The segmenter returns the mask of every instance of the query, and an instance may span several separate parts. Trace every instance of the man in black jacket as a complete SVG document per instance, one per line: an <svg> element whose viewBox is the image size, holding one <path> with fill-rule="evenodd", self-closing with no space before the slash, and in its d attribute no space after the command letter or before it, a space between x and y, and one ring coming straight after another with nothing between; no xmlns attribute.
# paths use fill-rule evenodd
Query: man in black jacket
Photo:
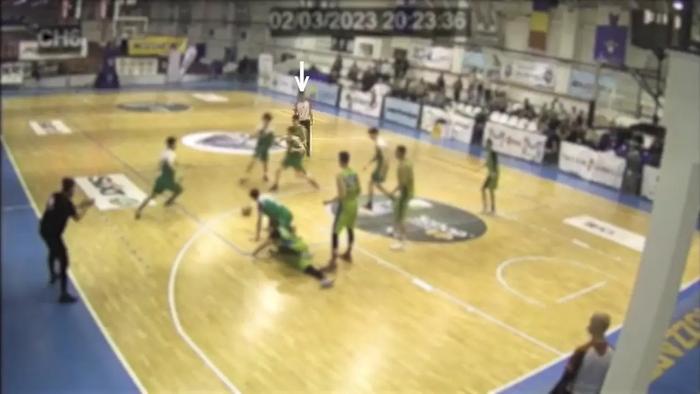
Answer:
<svg viewBox="0 0 700 394"><path fill-rule="evenodd" d="M61 293L59 299L59 303L72 303L77 300L74 296L70 295L67 290L67 271L69 263L67 250L63 240L62 235L66 227L68 219L72 217L76 221L80 220L87 210L95 202L92 200L85 200L76 207L71 200L74 193L75 185L75 181L69 177L62 180L62 186L61 191L53 193L47 202L46 207L40 222L40 234L42 238L47 246L49 252L48 259L48 265L51 285L60 277L61 283ZM55 260L59 261L60 265L58 275L54 267Z"/></svg>

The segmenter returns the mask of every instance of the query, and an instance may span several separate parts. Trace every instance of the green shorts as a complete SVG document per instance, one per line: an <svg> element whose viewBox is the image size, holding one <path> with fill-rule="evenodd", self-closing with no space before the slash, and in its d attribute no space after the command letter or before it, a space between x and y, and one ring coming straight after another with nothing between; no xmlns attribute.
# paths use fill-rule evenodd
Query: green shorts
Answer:
<svg viewBox="0 0 700 394"><path fill-rule="evenodd" d="M267 149L256 149L254 153L254 158L255 158L263 162L268 162L269 156L269 150Z"/></svg>
<svg viewBox="0 0 700 394"><path fill-rule="evenodd" d="M411 197L400 194L398 198L394 202L393 206L394 212L394 219L396 223L403 222L405 219L408 212L409 203L411 199Z"/></svg>
<svg viewBox="0 0 700 394"><path fill-rule="evenodd" d="M159 176L154 183L153 192L154 195L158 195L167 190L176 193L181 193L182 189L181 185L175 181L174 177L163 176Z"/></svg>
<svg viewBox="0 0 700 394"><path fill-rule="evenodd" d="M378 167L372 172L371 177L372 182L377 183L382 183L385 181L387 173L388 173L388 166L381 166L383 167Z"/></svg>
<svg viewBox="0 0 700 394"><path fill-rule="evenodd" d="M292 153L287 153L284 158L282 163L282 167L287 168L291 167L298 171L304 171L303 162L303 154L294 152Z"/></svg>
<svg viewBox="0 0 700 394"><path fill-rule="evenodd" d="M499 177L498 173L492 173L487 176L482 186L482 189L488 189L493 190L497 189L498 185L498 181Z"/></svg>
<svg viewBox="0 0 700 394"><path fill-rule="evenodd" d="M337 206L333 228L333 232L337 234L345 228L350 229L354 229L357 217L358 210L358 206L357 202L353 203L348 203L342 204L342 203Z"/></svg>
<svg viewBox="0 0 700 394"><path fill-rule="evenodd" d="M280 240L278 245L277 256L286 263L302 271L303 271L308 267L312 265L312 258L307 246L302 239L298 238Z"/></svg>
<svg viewBox="0 0 700 394"><path fill-rule="evenodd" d="M291 230L292 220L293 222L293 216L290 211L285 213L280 213L274 217L270 217L270 225L273 227L283 227L288 230Z"/></svg>

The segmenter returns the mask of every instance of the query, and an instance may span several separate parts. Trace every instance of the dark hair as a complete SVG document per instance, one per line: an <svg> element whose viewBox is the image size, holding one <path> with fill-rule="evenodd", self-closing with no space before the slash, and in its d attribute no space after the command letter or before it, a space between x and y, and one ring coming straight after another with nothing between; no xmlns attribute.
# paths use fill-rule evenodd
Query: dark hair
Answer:
<svg viewBox="0 0 700 394"><path fill-rule="evenodd" d="M294 114L292 117L292 120L299 120L300 118L298 114Z"/></svg>
<svg viewBox="0 0 700 394"><path fill-rule="evenodd" d="M252 198L257 200L260 194L259 190L256 188L254 188L250 190L249 195Z"/></svg>
<svg viewBox="0 0 700 394"><path fill-rule="evenodd" d="M397 152L398 153L403 156L404 155L405 155L407 150L405 146L403 145L399 145L396 150Z"/></svg>
<svg viewBox="0 0 700 394"><path fill-rule="evenodd" d="M62 179L61 186L62 184L61 188L63 192L66 192L70 190L74 187L75 183L75 182L72 178L66 177Z"/></svg>
<svg viewBox="0 0 700 394"><path fill-rule="evenodd" d="M345 151L341 151L339 154L339 159L342 164L346 164L349 163L350 159L350 155L349 152Z"/></svg>
<svg viewBox="0 0 700 394"><path fill-rule="evenodd" d="M272 115L271 114L266 112L266 113L263 114L263 119L267 120L271 120L272 119Z"/></svg>
<svg viewBox="0 0 700 394"><path fill-rule="evenodd" d="M370 128L368 132L369 132L369 134L373 135L377 135L379 132L379 130L375 127L371 127L373 128Z"/></svg>
<svg viewBox="0 0 700 394"><path fill-rule="evenodd" d="M166 143L169 147L170 146L174 145L176 142L176 138L173 136L169 136L168 138L167 136Z"/></svg>

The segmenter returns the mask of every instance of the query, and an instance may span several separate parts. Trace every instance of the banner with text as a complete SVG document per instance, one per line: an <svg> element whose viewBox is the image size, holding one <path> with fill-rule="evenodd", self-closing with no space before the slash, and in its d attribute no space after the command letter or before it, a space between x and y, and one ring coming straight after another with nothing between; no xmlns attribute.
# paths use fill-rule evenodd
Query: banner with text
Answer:
<svg viewBox="0 0 700 394"><path fill-rule="evenodd" d="M137 207L146 197L146 194L140 189L124 174L110 174L106 175L81 177L76 177L75 180L78 185L88 197L95 200L95 206L100 210L107 210L130 209Z"/></svg>
<svg viewBox="0 0 700 394"><path fill-rule="evenodd" d="M450 115L449 132L450 138L466 143L471 143L474 124L475 124L475 120L470 117L460 115L456 113Z"/></svg>
<svg viewBox="0 0 700 394"><path fill-rule="evenodd" d="M168 57L172 46L174 46L177 51L181 53L185 52L188 40L187 37L167 36L146 36L142 37L129 38L128 42L128 52L129 56L151 56Z"/></svg>
<svg viewBox="0 0 700 394"><path fill-rule="evenodd" d="M340 88L338 85L314 80L310 80L305 91L306 95L313 101L335 106L337 105ZM296 84L295 80L295 90L298 91Z"/></svg>
<svg viewBox="0 0 700 394"><path fill-rule="evenodd" d="M453 48L427 46L429 47L424 47L414 48L413 58L420 66L448 71L451 70L453 60L454 52Z"/></svg>
<svg viewBox="0 0 700 394"><path fill-rule="evenodd" d="M273 65L273 56L268 53L261 53L258 58L258 86L267 88L271 88L272 86L274 74Z"/></svg>
<svg viewBox="0 0 700 394"><path fill-rule="evenodd" d="M641 194L650 200L654 200L660 174L660 169L656 167L645 165L643 168L643 173L641 189Z"/></svg>
<svg viewBox="0 0 700 394"><path fill-rule="evenodd" d="M614 151L601 152L582 145L575 144L567 142L563 142L560 149L559 160L559 168L563 171L575 174L584 179L619 189L621 186L626 164L625 160L615 155Z"/></svg>
<svg viewBox="0 0 700 394"><path fill-rule="evenodd" d="M296 96L299 92L298 87L295 80L292 76L279 73L274 73L272 76L272 83L270 87L273 90L286 95Z"/></svg>
<svg viewBox="0 0 700 394"><path fill-rule="evenodd" d="M341 90L340 108L361 114L377 118L381 116L382 102L383 97L370 92L363 92L358 90L348 89Z"/></svg>
<svg viewBox="0 0 700 394"><path fill-rule="evenodd" d="M21 85L24 80L24 74L25 64L18 62L14 62L10 63L4 63L0 64L1 70L1 85Z"/></svg>
<svg viewBox="0 0 700 394"><path fill-rule="evenodd" d="M421 110L420 104L409 101L407 101L392 97L387 97L384 104L383 119L402 125L413 128L417 128Z"/></svg>
<svg viewBox="0 0 700 394"><path fill-rule="evenodd" d="M440 108L427 105L424 105L422 109L421 121L421 125L420 129L427 132L432 133L435 125L438 120L443 120L449 126L449 116L446 110Z"/></svg>
<svg viewBox="0 0 700 394"><path fill-rule="evenodd" d="M595 83L596 75L594 72L572 69L571 71L568 89L568 93L573 96L586 100L590 100L593 99L595 92ZM616 88L616 81L613 77L606 75L601 75L598 81L599 97L606 97L613 93Z"/></svg>
<svg viewBox="0 0 700 394"><path fill-rule="evenodd" d="M493 144L493 149L497 152L529 161L541 163L543 159L546 136L514 128L506 125L493 122L487 122L484 134L484 141L491 139Z"/></svg>
<svg viewBox="0 0 700 394"><path fill-rule="evenodd" d="M548 63L520 60L511 60L504 63L501 72L501 76L502 80L531 87L535 87L553 90L555 87L555 66Z"/></svg>

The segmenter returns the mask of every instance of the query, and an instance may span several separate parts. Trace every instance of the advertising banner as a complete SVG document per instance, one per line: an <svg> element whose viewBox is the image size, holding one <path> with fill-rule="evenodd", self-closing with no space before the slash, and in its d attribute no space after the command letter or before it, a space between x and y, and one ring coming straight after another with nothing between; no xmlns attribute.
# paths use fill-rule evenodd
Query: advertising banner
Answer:
<svg viewBox="0 0 700 394"><path fill-rule="evenodd" d="M20 41L18 47L18 56L19 60L28 61L57 60L61 60L86 57L88 53L88 43L86 38L81 38L79 49L75 50L72 49L66 52L62 52L53 50L49 51L43 51L37 41Z"/></svg>
<svg viewBox="0 0 700 394"><path fill-rule="evenodd" d="M258 86L268 88L272 88L273 76L274 72L273 67L273 56L268 53L264 53L259 55L258 60Z"/></svg>
<svg viewBox="0 0 700 394"><path fill-rule="evenodd" d="M298 94L298 87L295 80L292 76L279 73L273 73L272 78L272 83L270 88L275 91L283 94L295 96Z"/></svg>
<svg viewBox="0 0 700 394"><path fill-rule="evenodd" d="M497 152L511 156L538 163L542 163L545 148L546 136L518 129L502 124L491 122L486 123L484 135L484 141L491 139L493 144L493 149Z"/></svg>
<svg viewBox="0 0 700 394"><path fill-rule="evenodd" d="M67 55L72 55L72 57L82 57L83 47L85 39L82 34L82 29L80 25L62 25L60 26L45 26L38 29L36 37L37 47L37 54L45 56L54 54Z"/></svg>
<svg viewBox="0 0 700 394"><path fill-rule="evenodd" d="M432 133L434 127L437 121L441 119L445 121L449 125L449 116L446 110L440 108L427 105L424 105L422 109L421 121L421 125L420 129L427 132Z"/></svg>
<svg viewBox="0 0 700 394"><path fill-rule="evenodd" d="M409 101L407 101L392 97L386 97L384 105L384 110L383 115L384 119L391 121L398 124L413 128L417 128L421 110L420 104Z"/></svg>
<svg viewBox="0 0 700 394"><path fill-rule="evenodd" d="M75 180L78 185L88 197L95 200L95 207L100 210L111 210L132 209L138 206L145 198L146 194L137 186L124 174L117 173L113 174L94 176L76 177ZM152 201L151 205L155 204Z"/></svg>
<svg viewBox="0 0 700 394"><path fill-rule="evenodd" d="M146 36L142 37L129 38L128 42L128 54L131 56L150 56L169 57L171 46L174 45L176 50L181 53L186 51L188 41L186 37L168 36Z"/></svg>
<svg viewBox="0 0 700 394"><path fill-rule="evenodd" d="M449 134L451 138L465 143L471 143L474 124L475 124L475 120L472 118L453 113L450 118L449 129Z"/></svg>
<svg viewBox="0 0 700 394"><path fill-rule="evenodd" d="M474 69L480 70L484 70L488 67L486 56L483 52L475 50L465 50L462 61L462 72L470 72Z"/></svg>
<svg viewBox="0 0 700 394"><path fill-rule="evenodd" d="M511 61L506 61L503 66L501 72L501 76L502 80L511 82L527 86L542 88L552 90L555 88L555 80L554 65L548 63L520 60L513 60Z"/></svg>
<svg viewBox="0 0 700 394"><path fill-rule="evenodd" d="M341 88L337 85L314 80L310 80L305 91L306 95L313 101L335 106L338 104L338 95ZM295 94L298 89L295 83Z"/></svg>
<svg viewBox="0 0 700 394"><path fill-rule="evenodd" d="M559 168L563 171L575 174L584 179L619 189L621 186L626 164L625 160L615 155L613 151L602 152L594 150L586 146L565 142L561 144L559 159Z"/></svg>
<svg viewBox="0 0 700 394"><path fill-rule="evenodd" d="M24 70L25 64L17 62L12 63L3 63L0 65L1 69L1 85L21 85L24 80Z"/></svg>
<svg viewBox="0 0 700 394"><path fill-rule="evenodd" d="M594 72L572 69L569 82L568 93L573 96L586 100L590 100L594 98L595 80L596 76ZM606 96L611 94L616 88L616 82L613 77L605 75L601 75L598 81L599 92L599 96Z"/></svg>
<svg viewBox="0 0 700 394"><path fill-rule="evenodd" d="M414 48L413 58L420 66L448 71L452 68L453 54L454 52L452 48L427 46L427 47Z"/></svg>
<svg viewBox="0 0 700 394"><path fill-rule="evenodd" d="M658 182L660 174L660 169L656 167L645 165L643 168L642 184L641 189L641 194L650 200L654 200Z"/></svg>
<svg viewBox="0 0 700 394"><path fill-rule="evenodd" d="M341 91L340 108L361 114L377 118L381 116L382 102L383 97L370 92L363 92L358 90L348 89L344 89Z"/></svg>

